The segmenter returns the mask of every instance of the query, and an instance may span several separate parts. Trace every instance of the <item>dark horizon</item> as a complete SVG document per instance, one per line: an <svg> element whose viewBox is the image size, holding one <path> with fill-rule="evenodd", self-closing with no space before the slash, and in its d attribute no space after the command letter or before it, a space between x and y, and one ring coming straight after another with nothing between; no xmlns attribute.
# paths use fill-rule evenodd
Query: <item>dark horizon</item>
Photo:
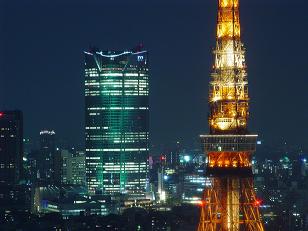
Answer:
<svg viewBox="0 0 308 231"><path fill-rule="evenodd" d="M84 3L80 0L62 3L33 0L23 3L13 0L8 1L0 0L0 82L0 110L22 109L24 117L25 136L37 141L40 129L54 129L59 139L66 139L74 145L84 144L84 92L83 51L94 45L103 50L128 50L142 42L149 52L150 66L150 114L151 142L156 145L167 144L180 140L186 147L192 147L199 135L208 132L207 119L208 107L207 100L209 76L213 59L210 51L215 44L216 1L172 1L167 3L150 1L146 3L135 0L129 4L123 1L109 2L94 1ZM305 54L308 48L304 45L308 37L308 33L305 29L308 25L308 15L304 12L308 4L302 0L266 1L245 1L241 0L241 13L242 39L247 51L248 76L250 95L250 132L259 134L267 143L287 142L307 148L305 135L308 125L305 121L308 114L306 98L308 97L305 67L308 63Z"/></svg>

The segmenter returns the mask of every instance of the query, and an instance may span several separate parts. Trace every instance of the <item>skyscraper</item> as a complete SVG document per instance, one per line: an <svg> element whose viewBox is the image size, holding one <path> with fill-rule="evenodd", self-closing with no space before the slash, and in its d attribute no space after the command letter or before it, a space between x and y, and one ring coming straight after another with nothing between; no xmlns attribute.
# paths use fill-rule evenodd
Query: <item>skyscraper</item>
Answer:
<svg viewBox="0 0 308 231"><path fill-rule="evenodd" d="M42 130L40 133L40 149L38 159L38 167L40 182L47 184L54 184L55 182L55 175L54 173L56 149L55 144L55 132L52 130Z"/></svg>
<svg viewBox="0 0 308 231"><path fill-rule="evenodd" d="M86 170L87 182L89 193L101 192L107 195L125 194L136 197L143 195L145 191L147 178L149 144L148 146L149 132L149 114L148 55L147 51L139 49L138 50L118 52L114 51L103 51L93 50L85 52L85 109L86 161Z"/></svg>
<svg viewBox="0 0 308 231"><path fill-rule="evenodd" d="M21 111L15 110L17 111L4 111L0 112L0 211L7 211L20 210L24 211L28 209L29 204L30 200L30 189L26 185L22 184L24 178L23 163L23 115Z"/></svg>
<svg viewBox="0 0 308 231"><path fill-rule="evenodd" d="M22 174L23 142L23 116L21 111L4 111L0 113L0 174L0 183L4 183L6 184L13 185L17 184L21 180Z"/></svg>

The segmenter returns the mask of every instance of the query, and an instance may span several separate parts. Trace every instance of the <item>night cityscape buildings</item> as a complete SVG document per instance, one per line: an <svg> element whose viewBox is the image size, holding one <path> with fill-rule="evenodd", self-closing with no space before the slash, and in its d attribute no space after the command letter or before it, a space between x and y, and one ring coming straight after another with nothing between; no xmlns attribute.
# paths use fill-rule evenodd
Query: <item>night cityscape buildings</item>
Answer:
<svg viewBox="0 0 308 231"><path fill-rule="evenodd" d="M93 50L85 53L85 118L86 142L85 146L86 156L86 172L88 189L90 194L100 193L110 195L121 194L125 194L132 197L144 197L146 191L149 148L149 101L148 97L149 91L149 75L147 51L139 47L135 50L118 52L112 51L103 51Z"/></svg>
<svg viewBox="0 0 308 231"><path fill-rule="evenodd" d="M250 42L247 58L251 64L249 69L250 83L249 95L245 60L246 54L241 38L238 0L217 0L218 8L216 45L213 50L214 62L209 85L209 135L197 136L205 129L206 113L204 87L207 83L204 76L209 65L209 33L215 12L214 1L180 1L164 3L164 9L157 7L160 0L151 3L131 0L123 6L118 3L101 3L105 7L93 7L93 3L75 0L73 5L61 2L57 7L57 15L42 3L19 3L14 7L14 0L10 0L5 4L0 3L0 11L4 9L0 22L1 39L5 40L4 53L0 45L0 80L4 76L0 93L0 230L38 231L55 230L100 230L155 231L168 230L185 231L208 230L238 231L251 230L282 231L308 231L308 150L302 140L301 130L305 130L305 122L299 117L305 115L305 107L301 107L296 119L290 117L297 133L292 133L297 143L293 146L284 135L292 131L284 118L291 110L282 92L288 92L291 85L283 91L284 72L287 66L276 70L273 50L298 53L296 62L284 55L279 62L279 68L287 59L289 64L297 63L291 74L299 73L306 47L295 49L287 44L299 43L304 36L297 36L296 41L290 36L281 36L278 41L275 31L290 33L305 20L292 24L294 19L284 12L283 17L276 17L287 0L278 4L243 1L241 18L248 26L244 25L244 39ZM288 97L294 106L304 98L306 92L300 90L300 75L295 75L297 87ZM250 104L254 110L249 129L258 130L260 137L249 133L247 128ZM279 76L279 100L283 101L283 113L277 109L281 103L274 99ZM133 49L121 50L140 40L147 44L146 51L141 44ZM258 10L249 11L249 7L262 4L261 17L255 17ZM105 51L92 47L82 52L91 43L104 47ZM271 123L277 124L286 131L276 131ZM276 40L271 39L267 27L271 27ZM267 115L265 120L258 114L258 110ZM262 47L266 39L267 55ZM56 1L47 3L53 8ZM33 6L24 11L26 4ZM271 89L269 98L266 87ZM275 89L271 86L275 78ZM43 50L38 44L44 43ZM18 73L18 81L13 78ZM268 137L274 133L278 137ZM22 34L23 26L27 32ZM300 8L294 3L294 9ZM258 24L262 29L262 38ZM301 14L302 19L308 16Z"/></svg>

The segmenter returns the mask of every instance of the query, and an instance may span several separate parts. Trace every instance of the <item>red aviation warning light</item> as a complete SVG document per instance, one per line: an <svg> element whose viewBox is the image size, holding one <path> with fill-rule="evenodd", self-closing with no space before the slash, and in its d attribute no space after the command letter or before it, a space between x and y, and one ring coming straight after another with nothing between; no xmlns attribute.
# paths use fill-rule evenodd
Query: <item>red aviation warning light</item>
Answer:
<svg viewBox="0 0 308 231"><path fill-rule="evenodd" d="M206 202L204 200L200 200L198 203L199 206L202 207L206 205Z"/></svg>
<svg viewBox="0 0 308 231"><path fill-rule="evenodd" d="M254 202L254 206L257 207L258 207L262 204L262 200L258 199Z"/></svg>

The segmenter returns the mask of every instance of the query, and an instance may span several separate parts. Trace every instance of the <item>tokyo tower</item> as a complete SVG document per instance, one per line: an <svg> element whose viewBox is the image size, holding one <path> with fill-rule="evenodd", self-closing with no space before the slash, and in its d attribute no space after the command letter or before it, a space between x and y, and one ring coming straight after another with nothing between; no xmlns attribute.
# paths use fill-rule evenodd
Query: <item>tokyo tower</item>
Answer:
<svg viewBox="0 0 308 231"><path fill-rule="evenodd" d="M264 230L259 209L260 202L257 198L253 186L252 161L252 154L256 148L256 143L257 135L250 134L247 129L249 102L247 76L245 60L245 50L241 40L241 36L239 14L239 0L218 0L217 32L216 37L216 47L213 53L214 59L214 63L209 86L209 103L210 111L208 120L210 131L210 135L201 135L201 138L207 158L206 175L212 179L212 186L205 189L201 203L201 213L198 227L198 231L262 231Z"/></svg>

